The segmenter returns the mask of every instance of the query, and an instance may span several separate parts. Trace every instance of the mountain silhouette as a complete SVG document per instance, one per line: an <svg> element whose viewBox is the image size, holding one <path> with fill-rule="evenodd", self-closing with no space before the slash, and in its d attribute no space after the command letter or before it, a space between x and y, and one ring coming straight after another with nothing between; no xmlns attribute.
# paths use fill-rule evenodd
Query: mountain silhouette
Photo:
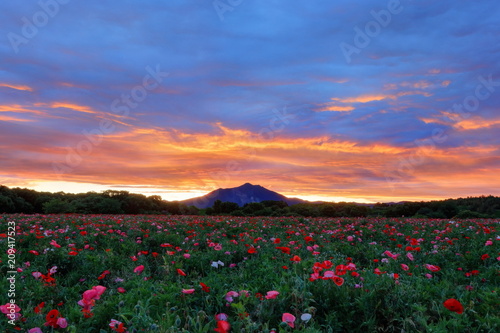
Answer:
<svg viewBox="0 0 500 333"><path fill-rule="evenodd" d="M283 201L290 205L308 202L304 200L296 198L288 198L276 192L267 189L259 185L253 185L249 183L246 183L238 187L224 189L220 188L209 193L203 196L185 200L181 202L189 206L193 205L194 206L201 209L205 208L212 207L215 201L219 200L223 202L233 202L237 204L241 207L248 203L267 201L265 200Z"/></svg>

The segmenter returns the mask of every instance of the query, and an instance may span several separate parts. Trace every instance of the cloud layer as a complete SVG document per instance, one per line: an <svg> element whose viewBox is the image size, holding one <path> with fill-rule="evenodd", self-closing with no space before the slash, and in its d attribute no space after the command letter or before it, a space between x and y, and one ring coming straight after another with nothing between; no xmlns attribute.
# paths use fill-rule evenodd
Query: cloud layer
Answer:
<svg viewBox="0 0 500 333"><path fill-rule="evenodd" d="M93 1L48 0L23 2L8 0L0 3L0 184L57 190L77 183L86 189L123 188L162 195L166 199L186 198L221 187L237 186L248 181L266 186L286 195L317 199L369 201L420 200L487 194L500 195L500 111L500 50L498 46L500 3L494 0L474 1L362 1L362 5L349 1L207 1L182 0L168 1Z"/></svg>

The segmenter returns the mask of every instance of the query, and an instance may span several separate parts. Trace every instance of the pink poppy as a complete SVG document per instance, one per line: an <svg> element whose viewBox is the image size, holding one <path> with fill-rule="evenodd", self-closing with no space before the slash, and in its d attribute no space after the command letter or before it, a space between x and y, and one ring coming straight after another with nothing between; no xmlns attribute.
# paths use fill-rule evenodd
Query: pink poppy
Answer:
<svg viewBox="0 0 500 333"><path fill-rule="evenodd" d="M220 313L216 315L215 318L218 321L222 320L226 321L229 318L227 314L223 313Z"/></svg>
<svg viewBox="0 0 500 333"><path fill-rule="evenodd" d="M182 293L187 294L191 294L195 292L195 289L182 289Z"/></svg>
<svg viewBox="0 0 500 333"><path fill-rule="evenodd" d="M294 323L296 319L297 318L293 315L289 313L283 313L282 318L282 322L284 322L288 324L291 328L294 328Z"/></svg>
<svg viewBox="0 0 500 333"><path fill-rule="evenodd" d="M435 265L425 264L425 267L429 270L433 272L437 272L441 270L441 268L440 267Z"/></svg>
<svg viewBox="0 0 500 333"><path fill-rule="evenodd" d="M334 272L332 271L325 271L323 275L323 279L334 278L332 277L336 276Z"/></svg>
<svg viewBox="0 0 500 333"><path fill-rule="evenodd" d="M240 295L236 292L234 291L230 291L226 293L225 297L226 301L231 302L229 303L233 302L233 297L237 297Z"/></svg>
<svg viewBox="0 0 500 333"><path fill-rule="evenodd" d="M53 239L50 243L50 245L55 246L53 247L59 248L62 246L60 245L54 240Z"/></svg>
<svg viewBox="0 0 500 333"><path fill-rule="evenodd" d="M28 332L29 333L43 333L43 331L38 327L34 327L36 328L29 329Z"/></svg>
<svg viewBox="0 0 500 333"><path fill-rule="evenodd" d="M384 252L384 254L391 258L395 260L401 255L399 254L394 254L387 250L387 251Z"/></svg>
<svg viewBox="0 0 500 333"><path fill-rule="evenodd" d="M10 320L16 320L20 318L21 317L20 310L21 312L21 308L16 304L10 303L6 303L5 305L1 305L0 307L0 311L6 315Z"/></svg>
<svg viewBox="0 0 500 333"><path fill-rule="evenodd" d="M275 299L279 294L279 292L277 291L268 291L265 297L267 299Z"/></svg>
<svg viewBox="0 0 500 333"><path fill-rule="evenodd" d="M144 265L140 265L138 266L134 269L134 273L140 274L142 273L144 269Z"/></svg>
<svg viewBox="0 0 500 333"><path fill-rule="evenodd" d="M68 325L66 318L61 317L60 316L57 320L56 324L61 328L66 328Z"/></svg>

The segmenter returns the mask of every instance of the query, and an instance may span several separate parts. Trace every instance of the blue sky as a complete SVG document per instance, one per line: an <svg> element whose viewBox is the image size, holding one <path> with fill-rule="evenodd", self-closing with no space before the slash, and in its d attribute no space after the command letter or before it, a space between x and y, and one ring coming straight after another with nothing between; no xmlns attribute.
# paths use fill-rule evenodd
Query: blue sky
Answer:
<svg viewBox="0 0 500 333"><path fill-rule="evenodd" d="M366 201L421 200L485 194L500 195L499 165L500 89L500 4L496 1L317 1L303 2L250 0L190 1L89 1L65 0L19 1L5 0L0 7L0 184L45 190L75 192L113 188L160 195L167 199L189 198L217 188L237 186L245 182L257 183L287 195L313 199Z"/></svg>

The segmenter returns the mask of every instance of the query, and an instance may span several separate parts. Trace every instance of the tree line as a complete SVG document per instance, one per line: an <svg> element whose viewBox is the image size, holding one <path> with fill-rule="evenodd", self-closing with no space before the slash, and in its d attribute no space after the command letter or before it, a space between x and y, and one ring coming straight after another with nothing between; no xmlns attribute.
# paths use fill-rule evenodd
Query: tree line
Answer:
<svg viewBox="0 0 500 333"><path fill-rule="evenodd" d="M472 197L434 201L408 202L392 203L362 204L342 202L334 203L327 202L323 203L303 203L290 206L281 201L265 201L258 203L249 203L240 208L236 203L216 201L212 207L207 209L203 212L208 215L258 216L291 216L314 217L404 217L449 219L454 218L500 218L500 197L490 196L482 196L478 197Z"/></svg>
<svg viewBox="0 0 500 333"><path fill-rule="evenodd" d="M99 193L91 192L77 194L73 194L61 192L54 193L48 192L39 192L34 190L18 188L14 188L10 189L4 186L0 186L0 213L23 213L27 214L38 213L51 214L68 213L91 214L160 214L187 215L198 214L198 210L195 206L189 207L177 201L168 202L164 200L159 196L146 196L142 194L129 193L128 191L116 191L110 190Z"/></svg>
<svg viewBox="0 0 500 333"><path fill-rule="evenodd" d="M90 214L160 214L183 215L220 215L243 216L290 216L313 217L394 217L447 218L500 218L500 197L490 196L472 197L434 201L364 204L342 202L334 203L303 203L290 206L282 201L265 201L248 203L241 207L237 203L216 201L213 206L205 209L199 209L193 206L188 206L178 201L165 201L159 196L149 196L121 191L108 190L100 193L90 192L77 194L63 193L40 192L33 190L0 186L0 213L51 214L67 213Z"/></svg>

